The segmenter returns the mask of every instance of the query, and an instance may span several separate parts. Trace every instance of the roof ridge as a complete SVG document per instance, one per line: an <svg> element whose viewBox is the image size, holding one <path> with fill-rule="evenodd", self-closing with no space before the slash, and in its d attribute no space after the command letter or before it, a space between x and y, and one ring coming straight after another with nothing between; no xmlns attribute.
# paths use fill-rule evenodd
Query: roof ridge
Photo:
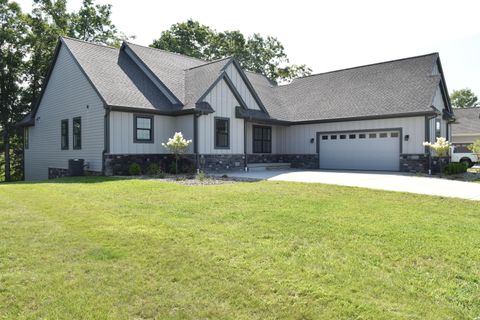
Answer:
<svg viewBox="0 0 480 320"><path fill-rule="evenodd" d="M112 46L99 43L92 42L84 40L71 37L65 36L60 36L60 39L66 39L74 41L83 43L97 46L110 49L119 50L119 48Z"/></svg>
<svg viewBox="0 0 480 320"><path fill-rule="evenodd" d="M232 57L233 56L229 56L227 57L218 59L210 61L204 64L200 65L185 69L184 71L188 71L194 69L202 67L216 63L220 62L224 60L231 59Z"/></svg>
<svg viewBox="0 0 480 320"><path fill-rule="evenodd" d="M396 62L406 60L414 59L433 55L439 55L438 51L432 53L426 54L396 59L390 60L374 63L357 66L340 69L325 72L313 74L293 79L291 83L285 85L283 86L287 86L289 85L297 80L322 75L338 72L344 71L361 68L378 65Z"/></svg>
<svg viewBox="0 0 480 320"><path fill-rule="evenodd" d="M137 46L149 49L163 52L169 54L180 56L190 59L195 60L197 60L201 62L208 62L208 61L198 58L175 52L173 52L157 48L153 47L136 44L125 40L123 42L127 43L128 44Z"/></svg>

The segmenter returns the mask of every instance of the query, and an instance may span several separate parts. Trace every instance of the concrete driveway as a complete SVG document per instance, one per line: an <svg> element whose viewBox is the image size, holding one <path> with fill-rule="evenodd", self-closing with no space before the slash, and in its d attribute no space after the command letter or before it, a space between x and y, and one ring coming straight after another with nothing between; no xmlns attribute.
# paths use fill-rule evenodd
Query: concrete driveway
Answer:
<svg viewBox="0 0 480 320"><path fill-rule="evenodd" d="M313 170L309 171L301 170L284 170L282 171L262 171L250 172L228 173L228 176L232 177L280 181L302 182L309 183L318 183L358 187L392 191L405 192L438 196L459 198L480 201L480 183L455 181L430 177L422 177L409 174L377 172L324 171L322 170Z"/></svg>

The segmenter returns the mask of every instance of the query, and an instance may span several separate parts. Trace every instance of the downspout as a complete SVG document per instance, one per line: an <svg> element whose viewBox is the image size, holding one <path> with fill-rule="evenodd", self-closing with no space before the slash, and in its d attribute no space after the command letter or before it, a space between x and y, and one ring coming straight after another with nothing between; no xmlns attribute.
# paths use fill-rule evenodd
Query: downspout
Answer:
<svg viewBox="0 0 480 320"><path fill-rule="evenodd" d="M111 112L110 107L106 106L104 106L105 110L104 121L104 149L102 153L102 175L106 176L106 168L105 164L106 160L106 154L110 152L110 110Z"/></svg>
<svg viewBox="0 0 480 320"><path fill-rule="evenodd" d="M193 118L193 135L194 133L193 141L194 153L196 170L198 174L200 170L199 164L198 145L198 117L200 117L200 114L198 113L194 113Z"/></svg>
<svg viewBox="0 0 480 320"><path fill-rule="evenodd" d="M248 161L247 156L248 158L247 151L247 121L248 120L244 119L244 171L248 171Z"/></svg>

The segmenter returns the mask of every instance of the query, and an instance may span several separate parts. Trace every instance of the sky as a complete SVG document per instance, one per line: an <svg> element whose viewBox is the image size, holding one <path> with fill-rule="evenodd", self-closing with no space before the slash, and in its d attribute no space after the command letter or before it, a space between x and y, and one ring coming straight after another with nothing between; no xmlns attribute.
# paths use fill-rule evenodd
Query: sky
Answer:
<svg viewBox="0 0 480 320"><path fill-rule="evenodd" d="M142 45L149 45L174 23L194 19L218 31L238 30L247 35L255 33L277 37L283 44L291 63L305 64L317 73L436 52L440 55L449 91L468 87L480 96L480 25L478 18L480 10L480 1L476 0L414 0L391 1L363 0L359 1L343 0L328 1L318 0L275 1L263 0L222 1L212 0L165 1L157 0L96 0L97 4L111 3L113 7L112 20L119 30L130 36L137 36L132 42ZM68 10L78 10L82 0L68 0ZM25 11L30 11L33 0L17 0Z"/></svg>

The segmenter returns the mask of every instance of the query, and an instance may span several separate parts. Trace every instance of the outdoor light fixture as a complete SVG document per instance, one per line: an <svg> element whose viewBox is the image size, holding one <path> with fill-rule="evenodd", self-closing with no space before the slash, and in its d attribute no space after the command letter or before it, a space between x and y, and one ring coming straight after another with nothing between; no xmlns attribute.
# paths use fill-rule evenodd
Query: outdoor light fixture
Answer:
<svg viewBox="0 0 480 320"><path fill-rule="evenodd" d="M311 138L310 141L311 144L313 144L315 140L314 138Z"/></svg>
<svg viewBox="0 0 480 320"><path fill-rule="evenodd" d="M409 139L409 135L405 135L404 138L405 141L408 141Z"/></svg>

